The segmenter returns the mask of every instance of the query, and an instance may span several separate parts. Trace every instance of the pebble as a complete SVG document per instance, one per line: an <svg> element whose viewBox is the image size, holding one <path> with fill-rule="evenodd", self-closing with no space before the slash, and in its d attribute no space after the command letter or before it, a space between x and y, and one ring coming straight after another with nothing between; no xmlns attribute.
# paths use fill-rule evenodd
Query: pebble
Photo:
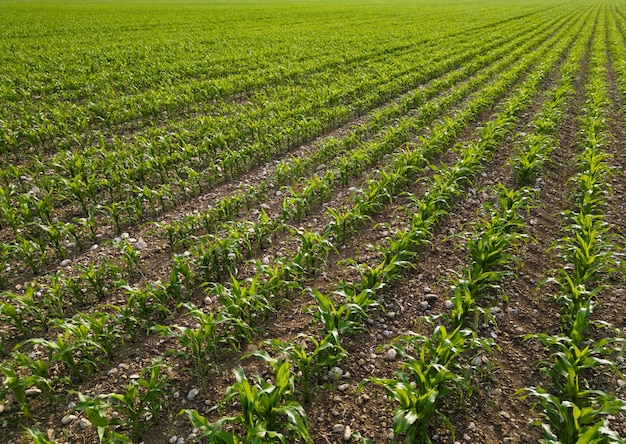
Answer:
<svg viewBox="0 0 626 444"><path fill-rule="evenodd" d="M626 381L622 380L623 379L619 379L618 378L617 383L620 389L626 389Z"/></svg>
<svg viewBox="0 0 626 444"><path fill-rule="evenodd" d="M392 319L394 319L396 317L396 313L395 311L391 311L386 313L387 318Z"/></svg>
<svg viewBox="0 0 626 444"><path fill-rule="evenodd" d="M448 300L444 301L444 307L447 309L452 309L454 306L453 302L451 300Z"/></svg>
<svg viewBox="0 0 626 444"><path fill-rule="evenodd" d="M199 391L198 389L194 388L193 388L188 392L187 397L188 400L192 400L198 395Z"/></svg>
<svg viewBox="0 0 626 444"><path fill-rule="evenodd" d="M348 441L351 439L352 433L351 429L349 425L346 425L343 432L343 439L344 441Z"/></svg>
<svg viewBox="0 0 626 444"><path fill-rule="evenodd" d="M471 441L471 437L467 434L464 434L463 436L463 440L468 442Z"/></svg>
<svg viewBox="0 0 626 444"><path fill-rule="evenodd" d="M432 289L431 288L426 286L426 287L423 288L423 292L427 294L432 293Z"/></svg>
<svg viewBox="0 0 626 444"><path fill-rule="evenodd" d="M76 408L76 403L72 401L73 402L69 402L67 406L67 409L70 410L74 409L75 406Z"/></svg>
<svg viewBox="0 0 626 444"><path fill-rule="evenodd" d="M347 383L345 383L338 386L337 389L342 392L347 390L349 388L349 384Z"/></svg>
<svg viewBox="0 0 626 444"><path fill-rule="evenodd" d="M514 316L518 316L519 314L519 310L516 308L509 308L508 311L509 315Z"/></svg>
<svg viewBox="0 0 626 444"><path fill-rule="evenodd" d="M176 444L184 444L185 440L183 437L179 437L176 442Z"/></svg>
<svg viewBox="0 0 626 444"><path fill-rule="evenodd" d="M65 259L60 263L60 267L64 267L68 266L73 262L69 259Z"/></svg>
<svg viewBox="0 0 626 444"><path fill-rule="evenodd" d="M113 368L109 370L108 370L106 374L108 375L106 376L112 376L117 373L117 368Z"/></svg>
<svg viewBox="0 0 626 444"><path fill-rule="evenodd" d="M425 295L425 300L430 301L434 301L438 299L438 295L433 293L429 293Z"/></svg>
<svg viewBox="0 0 626 444"><path fill-rule="evenodd" d="M427 301L423 301L420 303L420 307L424 310L428 309L429 307L429 303Z"/></svg>
<svg viewBox="0 0 626 444"><path fill-rule="evenodd" d="M269 257L268 256L264 256L262 259L262 263L265 265L269 265L270 261Z"/></svg>
<svg viewBox="0 0 626 444"><path fill-rule="evenodd" d="M77 416L75 415L66 415L61 419L61 423L64 425L68 425L70 424L77 419Z"/></svg>
<svg viewBox="0 0 626 444"><path fill-rule="evenodd" d="M134 246L136 249L141 250L145 249L147 247L147 243L141 238L140 238L135 242Z"/></svg>
<svg viewBox="0 0 626 444"><path fill-rule="evenodd" d="M168 444L175 444L177 441L178 437L175 435L171 437L170 438L168 442L170 443Z"/></svg>
<svg viewBox="0 0 626 444"><path fill-rule="evenodd" d="M25 397L34 397L39 395L43 392L38 388L30 388L25 390Z"/></svg>
<svg viewBox="0 0 626 444"><path fill-rule="evenodd" d="M393 348L391 348L387 351L386 356L386 360L390 361L394 361L395 360L397 356L397 351Z"/></svg>
<svg viewBox="0 0 626 444"><path fill-rule="evenodd" d="M342 377L343 373L343 370L339 367L332 367L328 374L328 379L331 380L338 380Z"/></svg>
<svg viewBox="0 0 626 444"><path fill-rule="evenodd" d="M344 429L344 425L342 424L335 424L333 427L333 433L343 433Z"/></svg>
<svg viewBox="0 0 626 444"><path fill-rule="evenodd" d="M504 437L503 439L503 443L506 444L512 444L514 442L513 438L509 437Z"/></svg>
<svg viewBox="0 0 626 444"><path fill-rule="evenodd" d="M86 418L81 418L78 423L81 429L85 430L91 426L91 422Z"/></svg>
<svg viewBox="0 0 626 444"><path fill-rule="evenodd" d="M96 251L99 247L99 245L98 244L94 244L90 247L90 251Z"/></svg>

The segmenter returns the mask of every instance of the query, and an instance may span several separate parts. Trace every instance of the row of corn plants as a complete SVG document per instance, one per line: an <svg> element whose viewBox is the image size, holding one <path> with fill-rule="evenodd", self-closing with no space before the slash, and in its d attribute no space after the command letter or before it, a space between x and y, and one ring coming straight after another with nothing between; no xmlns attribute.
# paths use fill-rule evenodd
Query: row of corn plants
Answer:
<svg viewBox="0 0 626 444"><path fill-rule="evenodd" d="M611 337L612 326L606 322L593 319L593 310L601 293L605 288L602 279L610 270L614 263L613 246L609 239L610 228L602 216L606 205L605 196L610 190L610 170L604 150L607 141L606 112L609 103L607 80L607 53L604 21L599 19L589 62L585 107L581 120L582 151L576 160L581 171L574 176L576 209L563 215L566 224L564 228L565 236L556 242L557 257L565 266L554 271L547 280L558 288L553 297L561 306L561 333L553 335L543 333L527 336L541 342L551 354L542 364L542 370L553 383L550 388L536 387L526 388L527 395L536 398L543 420L536 421L544 430L542 442L551 443L604 442L624 442L611 427L608 417L626 409L626 402L594 385L593 372L617 371L619 367L609 358L619 347L620 338ZM604 337L597 339L594 332Z"/></svg>

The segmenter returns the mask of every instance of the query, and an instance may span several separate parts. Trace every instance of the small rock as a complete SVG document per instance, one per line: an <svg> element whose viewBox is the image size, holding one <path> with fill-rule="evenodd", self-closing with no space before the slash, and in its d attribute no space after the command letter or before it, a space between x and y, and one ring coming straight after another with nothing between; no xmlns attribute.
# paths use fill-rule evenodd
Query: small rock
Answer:
<svg viewBox="0 0 626 444"><path fill-rule="evenodd" d="M129 379L133 380L137 380L140 379L140 375L138 374L131 374L129 377Z"/></svg>
<svg viewBox="0 0 626 444"><path fill-rule="evenodd" d="M371 397L368 395L364 393L358 397L356 402L358 405L362 405L365 404L370 401Z"/></svg>
<svg viewBox="0 0 626 444"><path fill-rule="evenodd" d="M117 368L113 368L109 370L108 370L106 374L108 375L106 376L112 376L116 374L117 372Z"/></svg>
<svg viewBox="0 0 626 444"><path fill-rule="evenodd" d="M177 441L178 437L175 435L171 437L170 437L169 441L168 439L169 444L175 444Z"/></svg>
<svg viewBox="0 0 626 444"><path fill-rule="evenodd" d="M347 383L345 383L338 386L337 389L342 392L347 390L349 388L349 384Z"/></svg>
<svg viewBox="0 0 626 444"><path fill-rule="evenodd" d="M467 434L464 434L463 436L463 440L468 442L471 441L471 437Z"/></svg>
<svg viewBox="0 0 626 444"><path fill-rule="evenodd" d="M420 304L421 309L426 310L429 308L429 303L426 301L422 301Z"/></svg>
<svg viewBox="0 0 626 444"><path fill-rule="evenodd" d="M54 440L56 436L56 431L53 429L47 429L46 431L46 435L49 440Z"/></svg>
<svg viewBox="0 0 626 444"><path fill-rule="evenodd" d="M38 388L28 388L30 389L26 389L24 393L25 393L26 397L33 397L38 396L43 392Z"/></svg>
<svg viewBox="0 0 626 444"><path fill-rule="evenodd" d="M387 318L392 319L394 319L396 317L396 313L395 311L391 311L386 313Z"/></svg>
<svg viewBox="0 0 626 444"><path fill-rule="evenodd" d="M351 439L352 433L351 429L349 425L346 425L343 432L343 439L344 441L348 441Z"/></svg>
<svg viewBox="0 0 626 444"><path fill-rule="evenodd" d="M188 400L192 400L198 395L199 391L198 389L194 388L193 388L188 392L187 397Z"/></svg>
<svg viewBox="0 0 626 444"><path fill-rule="evenodd" d="M90 421L86 418L81 418L78 423L80 428L84 430L88 428L92 425Z"/></svg>
<svg viewBox="0 0 626 444"><path fill-rule="evenodd" d="M141 238L140 238L135 242L134 247L138 250L142 250L146 248L147 247L147 243Z"/></svg>
<svg viewBox="0 0 626 444"><path fill-rule="evenodd" d="M619 379L618 378L617 383L620 389L626 389L626 381L622 380L623 379Z"/></svg>
<svg viewBox="0 0 626 444"><path fill-rule="evenodd" d="M265 265L269 265L270 261L269 257L268 256L264 256L262 259L262 263Z"/></svg>
<svg viewBox="0 0 626 444"><path fill-rule="evenodd" d="M67 408L69 410L75 409L73 408L76 407L76 403L72 401L73 402L68 403Z"/></svg>
<svg viewBox="0 0 626 444"><path fill-rule="evenodd" d="M504 437L503 439L503 443L506 444L512 444L514 442L513 438L509 437Z"/></svg>
<svg viewBox="0 0 626 444"><path fill-rule="evenodd" d="M393 348L391 348L387 351L386 356L386 360L390 361L394 361L395 360L397 356L397 351Z"/></svg>
<svg viewBox="0 0 626 444"><path fill-rule="evenodd" d="M339 367L332 367L328 374L328 379L331 380L338 380L342 377L343 373L343 370Z"/></svg>
<svg viewBox="0 0 626 444"><path fill-rule="evenodd" d="M94 244L90 247L90 251L92 251L92 252L97 250L99 247L99 245L98 244Z"/></svg>
<svg viewBox="0 0 626 444"><path fill-rule="evenodd" d="M65 259L60 263L60 267L65 267L69 266L72 262L70 259Z"/></svg>
<svg viewBox="0 0 626 444"><path fill-rule="evenodd" d="M176 442L176 444L184 444L185 440L183 437L179 437Z"/></svg>
<svg viewBox="0 0 626 444"><path fill-rule="evenodd" d="M77 416L75 415L66 415L61 419L61 423L64 425L68 425L75 421L77 418Z"/></svg>
<svg viewBox="0 0 626 444"><path fill-rule="evenodd" d="M433 293L429 293L424 296L425 300L430 301L434 301L438 299L438 295Z"/></svg>
<svg viewBox="0 0 626 444"><path fill-rule="evenodd" d="M518 316L519 314L519 310L516 308L509 308L508 311L509 315L514 316Z"/></svg>
<svg viewBox="0 0 626 444"><path fill-rule="evenodd" d="M344 428L343 424L335 424L333 427L333 433L343 433L344 429Z"/></svg>
<svg viewBox="0 0 626 444"><path fill-rule="evenodd" d="M426 286L426 287L423 288L423 292L426 294L432 293L432 289L431 288Z"/></svg>
<svg viewBox="0 0 626 444"><path fill-rule="evenodd" d="M453 302L451 300L448 300L444 301L444 307L447 309L452 309L454 306Z"/></svg>

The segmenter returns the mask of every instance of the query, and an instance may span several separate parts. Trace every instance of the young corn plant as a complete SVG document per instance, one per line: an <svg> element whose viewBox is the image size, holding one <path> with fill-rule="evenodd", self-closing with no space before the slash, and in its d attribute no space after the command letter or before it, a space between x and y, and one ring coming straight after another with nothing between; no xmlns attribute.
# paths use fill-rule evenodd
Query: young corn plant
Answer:
<svg viewBox="0 0 626 444"><path fill-rule="evenodd" d="M258 376L251 382L240 367L234 370L236 381L234 385L228 388L225 398L225 404L237 401L241 408L241 412L234 416L224 417L212 424L195 410L183 410L188 416L193 426L198 428L203 432L200 438L207 437L210 442L223 443L250 443L267 444L279 442L283 444L303 442L312 443L308 430L308 422L306 414L302 406L293 399L294 389L294 376L291 372L290 363L286 361L275 364L275 384L269 382ZM230 427L235 425L244 430L244 434L240 435Z"/></svg>
<svg viewBox="0 0 626 444"><path fill-rule="evenodd" d="M337 344L332 336L328 335L319 341L311 336L300 334L291 341L285 342L274 339L265 342L272 350L280 356L285 356L301 373L301 377L298 377L298 381L301 385L301 391L304 403L309 403L315 389L321 381L323 371L333 367L347 356L347 352ZM264 349L250 354L264 360L274 367L279 364L278 359L271 357Z"/></svg>
<svg viewBox="0 0 626 444"><path fill-rule="evenodd" d="M168 385L166 378L162 373L164 365L161 360L154 360L150 366L142 370L141 374L139 379L130 383L127 387L126 391L120 394L110 394L108 397L111 401L112 408L116 411L124 414L127 419L120 422L132 430L131 435L135 438L139 439L148 428L158 421L159 414L165 401L165 391Z"/></svg>
<svg viewBox="0 0 626 444"><path fill-rule="evenodd" d="M344 302L340 304L336 302L329 296L327 296L315 289L310 289L317 303L307 308L307 310L319 324L323 325L325 334L331 336L337 345L341 345L341 338L347 335L352 335L365 329L364 325L359 318L365 314L363 308L356 304Z"/></svg>
<svg viewBox="0 0 626 444"><path fill-rule="evenodd" d="M218 357L219 344L224 341L218 326L229 321L228 316L221 312L213 312L206 314L192 304L182 304L188 311L187 315L193 317L197 323L197 327L193 328L177 325L173 328L159 325L152 328L161 334L177 338L185 350L173 350L170 352L190 361L193 366L189 368L200 377L206 377L212 367L214 367Z"/></svg>
<svg viewBox="0 0 626 444"><path fill-rule="evenodd" d="M405 435L405 444L418 442L427 443L432 442L428 433L428 428L442 398L452 391L467 390L467 381L462 375L462 369L457 357L478 344L489 349L489 343L476 339L475 333L467 329L463 330L459 327L449 333L442 325L436 327L430 338L414 334L402 336L392 345L405 360L400 371L397 372L394 379L371 378L371 381L384 388L390 398L400 404L395 410L393 422L394 435L398 437ZM420 350L417 356L411 356L411 349Z"/></svg>
<svg viewBox="0 0 626 444"><path fill-rule="evenodd" d="M110 412L112 411L114 406L109 402L110 396L106 394L101 394L95 397L95 398L76 391L69 391L69 393L78 396L79 401L74 408L74 411L80 411L84 412L87 418L96 428L100 444L112 444L133 443L132 439L125 434L118 432L117 429L122 423L119 419L112 416Z"/></svg>
<svg viewBox="0 0 626 444"><path fill-rule="evenodd" d="M15 368L7 363L3 363L0 370L4 376L3 387L0 391L0 400L4 400L10 391L14 396L20 409L20 413L27 418L31 418L30 407L30 402L27 395L27 390L33 387L35 387L42 391L45 395L49 397L52 391L52 387L50 381L45 377L39 375L33 374L26 376L21 376Z"/></svg>

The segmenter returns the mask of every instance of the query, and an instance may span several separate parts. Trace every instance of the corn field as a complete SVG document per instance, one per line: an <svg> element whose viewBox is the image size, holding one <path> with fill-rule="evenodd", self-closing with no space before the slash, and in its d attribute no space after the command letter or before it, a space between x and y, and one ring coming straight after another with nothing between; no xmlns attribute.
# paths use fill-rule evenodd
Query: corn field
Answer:
<svg viewBox="0 0 626 444"><path fill-rule="evenodd" d="M172 1L92 2L0 1L0 442L7 443L471 443L626 443L625 331L626 307L626 3L622 0L342 1Z"/></svg>

